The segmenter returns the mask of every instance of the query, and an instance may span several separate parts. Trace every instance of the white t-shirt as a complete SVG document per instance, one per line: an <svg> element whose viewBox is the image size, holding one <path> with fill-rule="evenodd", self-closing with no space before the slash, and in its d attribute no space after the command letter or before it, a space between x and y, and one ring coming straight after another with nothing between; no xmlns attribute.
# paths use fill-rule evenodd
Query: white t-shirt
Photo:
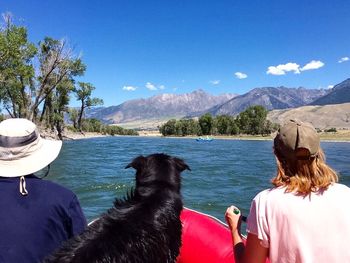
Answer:
<svg viewBox="0 0 350 263"><path fill-rule="evenodd" d="M322 193L313 193L305 197L291 193L286 193L284 188L280 187L262 191L253 200L247 224L247 232L257 235L261 241L261 245L269 249L269 257L271 263L295 263L299 262L308 263L314 262L321 263L341 263L350 262L350 188L341 184L333 184L327 190Z"/></svg>

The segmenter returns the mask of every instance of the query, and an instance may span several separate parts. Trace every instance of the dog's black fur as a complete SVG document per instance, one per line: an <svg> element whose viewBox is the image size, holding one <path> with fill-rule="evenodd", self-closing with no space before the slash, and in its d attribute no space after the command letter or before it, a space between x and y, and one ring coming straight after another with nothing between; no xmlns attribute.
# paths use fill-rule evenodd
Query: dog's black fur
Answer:
<svg viewBox="0 0 350 263"><path fill-rule="evenodd" d="M154 154L146 157L140 156L134 159L126 168L132 167L136 169L136 188L129 193L125 199L115 201L114 206L105 213L84 232L68 242L44 262L69 263L67 262L95 263L100 262L107 263L169 263L175 262L180 250L182 228L180 217L183 205L180 193L181 183L180 173L186 169L190 169L183 160L163 154Z"/></svg>

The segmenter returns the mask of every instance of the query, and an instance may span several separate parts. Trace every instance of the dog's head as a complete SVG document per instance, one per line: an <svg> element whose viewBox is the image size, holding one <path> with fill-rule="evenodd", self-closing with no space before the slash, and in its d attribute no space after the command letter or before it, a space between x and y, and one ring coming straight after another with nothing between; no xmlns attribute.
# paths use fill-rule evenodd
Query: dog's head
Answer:
<svg viewBox="0 0 350 263"><path fill-rule="evenodd" d="M149 185L153 183L158 183L175 188L179 193L181 185L181 172L185 170L190 170L189 166L181 159L164 154L154 154L147 156L139 156L136 158L129 164L125 168L133 167L132 168L136 169L136 187L143 185Z"/></svg>

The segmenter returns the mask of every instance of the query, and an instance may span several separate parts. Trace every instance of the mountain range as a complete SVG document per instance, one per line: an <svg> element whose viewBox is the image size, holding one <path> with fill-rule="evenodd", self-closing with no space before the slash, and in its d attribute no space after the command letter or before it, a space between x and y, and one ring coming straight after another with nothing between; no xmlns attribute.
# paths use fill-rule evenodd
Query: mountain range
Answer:
<svg viewBox="0 0 350 263"><path fill-rule="evenodd" d="M137 127L137 123L156 122L164 122L172 118L197 117L207 112L213 115L220 115L224 114L231 115L236 115L250 106L257 105L261 105L270 110L296 108L308 105L323 105L336 104L350 102L350 78L336 85L331 89L309 89L302 87L295 88L279 87L265 87L255 88L242 95L232 94L224 94L216 96L207 93L202 90L197 90L190 93L182 94L161 94L145 99L137 99L127 101L117 106L102 107L91 109L86 113L87 117L96 118L110 124L126 125L133 122L134 127Z"/></svg>
<svg viewBox="0 0 350 263"><path fill-rule="evenodd" d="M177 95L168 93L157 95L147 99L136 99L127 101L117 106L103 107L92 109L87 113L88 117L96 118L108 123L121 123L145 120L146 119L155 119L153 120L168 118L181 118L188 115L203 112L217 105L220 105L236 96L235 94L224 94L217 96L209 94L200 89L189 93Z"/></svg>
<svg viewBox="0 0 350 263"><path fill-rule="evenodd" d="M329 91L322 89L308 89L300 87L300 88L272 87L266 87L262 88L256 88L243 95L237 96L230 100L220 105L216 105L214 108L207 110L213 115L236 115L243 111L249 107L255 105L260 105L264 106L268 110L278 109L293 108L298 107L309 104L315 100L320 98L328 93Z"/></svg>
<svg viewBox="0 0 350 263"><path fill-rule="evenodd" d="M321 105L338 104L350 102L350 78L334 86L328 94L317 99L310 103L310 105Z"/></svg>

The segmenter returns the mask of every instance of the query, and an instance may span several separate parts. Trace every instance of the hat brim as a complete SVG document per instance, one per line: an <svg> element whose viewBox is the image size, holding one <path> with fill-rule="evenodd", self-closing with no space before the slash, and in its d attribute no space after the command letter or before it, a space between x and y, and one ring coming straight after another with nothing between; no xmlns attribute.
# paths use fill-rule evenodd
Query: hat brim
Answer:
<svg viewBox="0 0 350 263"><path fill-rule="evenodd" d="M62 141L56 140L50 140L41 138L41 147L30 155L16 160L0 160L0 177L18 177L28 175L38 171L44 168L54 161L57 157L59 153L62 146Z"/></svg>

